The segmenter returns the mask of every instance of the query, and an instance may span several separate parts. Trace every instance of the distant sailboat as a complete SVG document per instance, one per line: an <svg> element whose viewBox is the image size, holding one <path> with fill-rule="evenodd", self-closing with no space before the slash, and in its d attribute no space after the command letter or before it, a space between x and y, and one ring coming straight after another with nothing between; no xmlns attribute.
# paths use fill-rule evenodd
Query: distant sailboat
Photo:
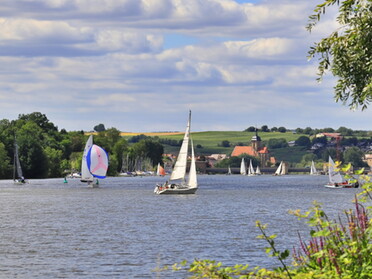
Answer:
<svg viewBox="0 0 372 279"><path fill-rule="evenodd" d="M247 175L250 176L254 176L255 174L254 168L253 167L252 160L250 160L250 165L249 163L248 171Z"/></svg>
<svg viewBox="0 0 372 279"><path fill-rule="evenodd" d="M341 174L337 168L335 163L331 157L329 156L328 170L329 174L329 183L325 184L324 186L328 188L355 188L359 187L359 185L358 181L354 182L345 181Z"/></svg>
<svg viewBox="0 0 372 279"><path fill-rule="evenodd" d="M13 172L13 177L14 183L18 184L22 184L26 183L25 178L24 180L22 169L19 158L18 147L17 143L15 141L14 146L14 153Z"/></svg>
<svg viewBox="0 0 372 279"><path fill-rule="evenodd" d="M283 161L281 161L281 162L274 174L275 176L284 175L285 175L285 169L283 165Z"/></svg>
<svg viewBox="0 0 372 279"><path fill-rule="evenodd" d="M255 173L257 175L261 175L262 174L258 165L257 166Z"/></svg>
<svg viewBox="0 0 372 279"><path fill-rule="evenodd" d="M190 137L191 111L190 112L186 130L180 150L178 157L173 170L171 174L170 181L165 182L163 185L156 185L154 192L156 194L193 194L197 191L198 187L196 168L196 162L195 158L193 142ZM191 144L191 163L188 177L188 181L186 181L186 172L189 143Z"/></svg>
<svg viewBox="0 0 372 279"><path fill-rule="evenodd" d="M316 168L315 165L314 161L313 160L310 168L310 175L319 175L319 173Z"/></svg>
<svg viewBox="0 0 372 279"><path fill-rule="evenodd" d="M241 163L240 169L240 173L241 175L245 175L247 174L246 165L244 159L245 158L242 158Z"/></svg>
<svg viewBox="0 0 372 279"><path fill-rule="evenodd" d="M158 163L157 170L157 176L165 176L166 174L165 170L164 169L160 164L161 163Z"/></svg>

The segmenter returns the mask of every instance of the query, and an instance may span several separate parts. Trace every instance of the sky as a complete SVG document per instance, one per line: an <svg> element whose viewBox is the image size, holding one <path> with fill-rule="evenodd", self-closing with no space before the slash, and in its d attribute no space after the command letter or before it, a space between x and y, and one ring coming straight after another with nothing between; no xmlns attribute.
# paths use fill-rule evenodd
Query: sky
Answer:
<svg viewBox="0 0 372 279"><path fill-rule="evenodd" d="M333 91L335 80L329 73L321 83L317 82L317 59L308 60L307 55L311 45L337 28L334 11L330 11L311 34L305 28L309 16L320 0L155 0L1 0L0 9L0 119L16 120L19 114L41 112L60 129L89 131L99 124L129 132L184 131L189 110L192 110L192 131L240 131L252 126L285 127L289 129L310 127L315 128L338 128L342 126L358 130L371 130L372 110L352 111L341 103L335 103Z"/></svg>

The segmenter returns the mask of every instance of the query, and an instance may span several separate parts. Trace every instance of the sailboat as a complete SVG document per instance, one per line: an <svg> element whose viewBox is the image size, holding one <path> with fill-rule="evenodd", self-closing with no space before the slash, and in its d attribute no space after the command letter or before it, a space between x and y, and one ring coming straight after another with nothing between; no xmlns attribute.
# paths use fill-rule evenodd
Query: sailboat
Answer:
<svg viewBox="0 0 372 279"><path fill-rule="evenodd" d="M359 187L359 183L357 181L355 182L351 182L344 180L344 179L341 174L337 168L335 163L331 157L329 156L328 172L329 176L329 183L325 184L324 186L328 188L355 188Z"/></svg>
<svg viewBox="0 0 372 279"><path fill-rule="evenodd" d="M183 140L178 157L173 170L171 174L170 181L166 181L163 185L156 185L154 192L156 194L194 194L198 188L196 169L196 162L194 152L193 142L190 136L191 112L190 110L187 126ZM188 155L189 143L191 143L191 162L190 169L187 182L185 178L186 176L187 159Z"/></svg>
<svg viewBox="0 0 372 279"><path fill-rule="evenodd" d="M83 155L82 159L81 170L81 182L88 182L88 184L93 182L93 176L90 172L88 168L87 161L87 155L89 151L93 144L93 135L90 135L87 141L85 146Z"/></svg>
<svg viewBox="0 0 372 279"><path fill-rule="evenodd" d="M319 175L319 173L316 168L315 165L314 161L313 160L310 168L310 175Z"/></svg>
<svg viewBox="0 0 372 279"><path fill-rule="evenodd" d="M285 168L283 166L283 161L281 161L281 162L274 174L275 176L284 175L285 175Z"/></svg>
<svg viewBox="0 0 372 279"><path fill-rule="evenodd" d="M259 166L258 164L255 172L256 175L261 175L262 174L260 170Z"/></svg>
<svg viewBox="0 0 372 279"><path fill-rule="evenodd" d="M240 174L242 175L246 175L247 172L245 162L243 157L242 159L240 169Z"/></svg>
<svg viewBox="0 0 372 279"><path fill-rule="evenodd" d="M232 173L231 168L232 167L228 166L228 170L227 175L231 175Z"/></svg>
<svg viewBox="0 0 372 279"><path fill-rule="evenodd" d="M254 176L255 174L254 168L253 167L252 160L250 160L250 165L249 163L248 171L247 175L250 176Z"/></svg>
<svg viewBox="0 0 372 279"><path fill-rule="evenodd" d="M164 169L160 164L161 163L158 163L157 168L157 176L165 176L166 174L165 170Z"/></svg>
<svg viewBox="0 0 372 279"><path fill-rule="evenodd" d="M26 183L25 179L24 179L22 170L19 158L18 147L17 143L15 141L14 148L14 153L13 172L13 179L15 184L22 184Z"/></svg>
<svg viewBox="0 0 372 279"><path fill-rule="evenodd" d="M96 183L97 184L92 184L92 187L98 187L98 179L104 179L106 176L108 168L108 155L106 151L101 147L97 145L93 144L89 150L86 157L87 166L89 171L93 177L97 178Z"/></svg>

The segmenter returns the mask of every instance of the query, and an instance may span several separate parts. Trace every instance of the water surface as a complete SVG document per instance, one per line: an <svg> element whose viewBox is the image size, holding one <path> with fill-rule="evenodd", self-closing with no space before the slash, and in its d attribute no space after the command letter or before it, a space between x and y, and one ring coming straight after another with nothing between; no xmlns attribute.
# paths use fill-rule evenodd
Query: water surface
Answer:
<svg viewBox="0 0 372 279"><path fill-rule="evenodd" d="M269 175L252 177L217 175L198 176L200 188L195 195L175 196L155 196L153 190L156 183L162 182L168 178L153 177L109 178L102 180L98 189L88 188L78 180L70 179L66 185L62 179L31 180L29 184L18 186L7 180L0 181L0 278L185 278L185 274L175 274L171 272L153 272L157 267L181 261L206 258L221 261L226 264L247 263L253 267L258 265L268 267L278 266L274 259L268 258L264 251L265 241L255 239L260 233L255 226L256 219L269 224L269 234L278 234L277 242L281 249L291 249L298 244L297 233L306 231L308 227L286 212L290 209L308 209L314 200L321 202L332 217L352 206L351 201L359 189L329 189L322 187L327 181L327 176L310 176L300 175L276 177Z"/></svg>

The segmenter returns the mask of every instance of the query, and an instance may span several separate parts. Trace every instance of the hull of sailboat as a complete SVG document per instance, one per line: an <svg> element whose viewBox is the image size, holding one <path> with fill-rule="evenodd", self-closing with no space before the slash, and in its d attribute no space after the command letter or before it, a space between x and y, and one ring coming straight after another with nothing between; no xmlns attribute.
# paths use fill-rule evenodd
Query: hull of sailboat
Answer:
<svg viewBox="0 0 372 279"><path fill-rule="evenodd" d="M345 183L329 183L324 185L324 187L329 188L339 189L344 188L358 188L359 186L359 184L357 183L343 182Z"/></svg>
<svg viewBox="0 0 372 279"><path fill-rule="evenodd" d="M155 194L162 195L166 195L177 194L175 195L184 194L195 194L198 188L197 187L193 188L192 188L181 186L176 185L172 187L174 188L168 187L165 188L159 187L156 189L155 190Z"/></svg>

